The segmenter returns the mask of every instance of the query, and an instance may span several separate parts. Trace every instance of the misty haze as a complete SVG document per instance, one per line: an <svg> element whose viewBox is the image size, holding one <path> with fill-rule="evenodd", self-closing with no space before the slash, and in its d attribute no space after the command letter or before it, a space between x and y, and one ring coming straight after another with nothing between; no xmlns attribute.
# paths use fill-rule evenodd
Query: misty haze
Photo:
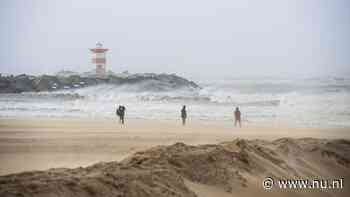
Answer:
<svg viewBox="0 0 350 197"><path fill-rule="evenodd" d="M89 71L91 67L88 50L98 42L102 42L110 51L108 55L108 67L117 73L126 70L133 72L175 72L187 77L212 76L220 77L224 75L232 77L243 75L304 75L343 75L350 74L349 65L350 59L348 53L350 45L349 5L347 1L281 1L276 0L262 1L249 0L245 1L180 1L172 2L156 0L146 1L106 1L102 2L78 0L74 1L1 1L0 11L1 43L0 73L16 74L27 73L34 74L53 73L63 69L77 71Z"/></svg>
<svg viewBox="0 0 350 197"><path fill-rule="evenodd" d="M150 1L30 0L2 0L0 6L0 196L166 196L197 197L218 196L350 196L350 187L344 185L350 178L350 2L343 0L316 0L304 1L282 0L209 1L205 0ZM281 187L281 181L297 179L297 183Z"/></svg>

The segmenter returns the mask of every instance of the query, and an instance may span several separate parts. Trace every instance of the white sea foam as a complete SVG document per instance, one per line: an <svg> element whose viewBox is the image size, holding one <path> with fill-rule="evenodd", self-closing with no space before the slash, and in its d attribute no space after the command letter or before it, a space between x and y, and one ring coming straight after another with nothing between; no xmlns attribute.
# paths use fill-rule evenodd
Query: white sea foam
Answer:
<svg viewBox="0 0 350 197"><path fill-rule="evenodd" d="M156 119L178 119L181 106L185 104L188 108L188 114L191 119L212 120L232 120L234 107L240 106L244 121L265 123L269 124L274 121L284 122L296 126L317 126L346 127L350 126L350 84L348 79L341 79L308 79L288 80L282 79L241 79L208 81L201 84L202 89L185 89L173 91L147 91L142 84L117 86L113 85L100 85L77 89L48 92L13 94L0 94L0 117L104 117L111 118L115 117L115 107L121 103L127 107L127 118Z"/></svg>

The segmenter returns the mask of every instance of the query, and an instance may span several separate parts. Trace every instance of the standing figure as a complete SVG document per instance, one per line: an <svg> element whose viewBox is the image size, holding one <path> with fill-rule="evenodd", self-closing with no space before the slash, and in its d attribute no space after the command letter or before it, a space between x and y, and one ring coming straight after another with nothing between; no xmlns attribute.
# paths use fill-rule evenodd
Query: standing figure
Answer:
<svg viewBox="0 0 350 197"><path fill-rule="evenodd" d="M241 113L238 107L236 107L234 114L235 118L235 123L234 124L236 127L238 121L240 128L241 126Z"/></svg>
<svg viewBox="0 0 350 197"><path fill-rule="evenodd" d="M121 106L120 104L116 110L116 115L117 115L119 119L119 123L121 123Z"/></svg>
<svg viewBox="0 0 350 197"><path fill-rule="evenodd" d="M181 110L181 112L182 124L185 125L186 123L187 114L186 110L186 106L184 105Z"/></svg>
<svg viewBox="0 0 350 197"><path fill-rule="evenodd" d="M124 124L125 110L126 110L125 106L123 106L119 105L118 110L117 108L116 113L119 117L119 123Z"/></svg>

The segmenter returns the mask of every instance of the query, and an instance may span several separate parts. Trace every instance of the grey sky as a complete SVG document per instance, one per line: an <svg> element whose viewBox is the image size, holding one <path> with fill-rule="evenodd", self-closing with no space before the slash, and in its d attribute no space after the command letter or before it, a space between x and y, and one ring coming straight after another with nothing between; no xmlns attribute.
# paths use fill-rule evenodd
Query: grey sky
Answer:
<svg viewBox="0 0 350 197"><path fill-rule="evenodd" d="M350 74L350 1L344 0L263 0L226 1L220 0L178 0L174 1L162 0L128 0L94 1L80 0L0 0L0 73L52 73L62 69L78 71L85 71L93 69L88 48L92 48L99 40L109 49L107 67L117 72L127 70L134 72L165 72L176 73L186 76L226 76L249 75L289 75Z"/></svg>

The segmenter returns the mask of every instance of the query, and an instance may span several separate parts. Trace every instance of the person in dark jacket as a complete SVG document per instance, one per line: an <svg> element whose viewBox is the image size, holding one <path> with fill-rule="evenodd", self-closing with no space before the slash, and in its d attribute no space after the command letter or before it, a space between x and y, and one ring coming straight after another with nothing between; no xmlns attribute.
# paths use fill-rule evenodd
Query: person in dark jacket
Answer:
<svg viewBox="0 0 350 197"><path fill-rule="evenodd" d="M125 106L119 105L118 109L116 111L117 116L118 114L119 119L119 123L124 124L125 113L126 109Z"/></svg>
<svg viewBox="0 0 350 197"><path fill-rule="evenodd" d="M241 127L241 113L238 107L236 107L234 114L235 118L235 122L234 125L236 126L238 122L240 127Z"/></svg>
<svg viewBox="0 0 350 197"><path fill-rule="evenodd" d="M181 110L181 112L182 124L185 125L186 123L187 114L186 110L186 106L184 105Z"/></svg>

